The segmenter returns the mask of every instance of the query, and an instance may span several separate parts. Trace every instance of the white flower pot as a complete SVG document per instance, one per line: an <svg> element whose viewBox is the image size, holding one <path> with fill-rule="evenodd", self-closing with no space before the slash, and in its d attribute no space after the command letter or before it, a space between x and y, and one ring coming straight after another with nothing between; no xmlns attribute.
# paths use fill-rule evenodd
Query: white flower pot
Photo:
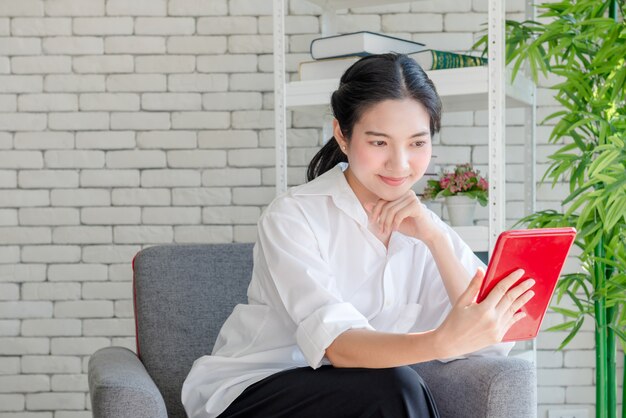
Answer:
<svg viewBox="0 0 626 418"><path fill-rule="evenodd" d="M452 226L469 226L473 225L475 208L476 206L476 200L463 195L457 195L455 196L449 196L445 197L445 205L447 209L450 222Z"/></svg>

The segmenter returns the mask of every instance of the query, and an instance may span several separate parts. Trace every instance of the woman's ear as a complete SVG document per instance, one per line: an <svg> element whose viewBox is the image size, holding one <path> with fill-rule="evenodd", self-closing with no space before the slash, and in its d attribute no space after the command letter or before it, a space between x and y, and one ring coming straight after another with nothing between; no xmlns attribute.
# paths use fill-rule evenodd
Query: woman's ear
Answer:
<svg viewBox="0 0 626 418"><path fill-rule="evenodd" d="M333 135L340 148L344 154L346 153L347 149L347 142L341 130L338 120L335 117L333 120Z"/></svg>

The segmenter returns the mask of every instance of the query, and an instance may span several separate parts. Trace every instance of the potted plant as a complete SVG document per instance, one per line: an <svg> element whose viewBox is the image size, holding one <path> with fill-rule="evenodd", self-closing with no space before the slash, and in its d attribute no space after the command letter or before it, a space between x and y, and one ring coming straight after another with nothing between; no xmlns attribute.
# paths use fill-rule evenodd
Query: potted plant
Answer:
<svg viewBox="0 0 626 418"><path fill-rule="evenodd" d="M507 21L507 63L513 63L513 78L523 63L528 63L535 82L539 71L556 76L559 82L553 86L555 99L564 107L546 118L556 120L550 139L551 144L564 144L549 158L553 161L542 179L551 179L553 186L563 178L569 181L569 194L562 202L562 209L540 211L522 220L531 227L575 226L579 232L576 243L581 250L580 259L582 272L563 276L557 288L557 305L565 297L571 300L573 309L552 308L566 317L567 321L551 329L569 331L560 348L569 343L588 317L594 322L596 346L596 418L615 418L617 413L616 339L626 346L626 95L624 86L626 78L626 27L624 20L626 8L623 0L562 0L555 3L545 3L538 6L544 23L532 21L517 22ZM488 45L484 37L478 44ZM626 418L626 407L621 415Z"/></svg>
<svg viewBox="0 0 626 418"><path fill-rule="evenodd" d="M488 183L486 179L481 176L479 171L474 169L470 163L456 165L453 171L442 170L438 179L432 179L427 181L427 186L424 191L424 198L427 200L433 200L437 198L444 197L446 206L450 219L450 223L454 226L460 226L473 225L474 214L476 201L482 206L486 206L488 202Z"/></svg>

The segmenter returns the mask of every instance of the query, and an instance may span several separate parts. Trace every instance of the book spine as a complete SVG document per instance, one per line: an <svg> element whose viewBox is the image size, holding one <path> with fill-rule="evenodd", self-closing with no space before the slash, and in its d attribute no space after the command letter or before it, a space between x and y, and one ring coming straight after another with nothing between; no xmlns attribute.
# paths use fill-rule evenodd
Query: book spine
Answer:
<svg viewBox="0 0 626 418"><path fill-rule="evenodd" d="M444 51L431 50L433 63L431 70L446 69L478 66L487 65L487 59L485 58L467 55Z"/></svg>

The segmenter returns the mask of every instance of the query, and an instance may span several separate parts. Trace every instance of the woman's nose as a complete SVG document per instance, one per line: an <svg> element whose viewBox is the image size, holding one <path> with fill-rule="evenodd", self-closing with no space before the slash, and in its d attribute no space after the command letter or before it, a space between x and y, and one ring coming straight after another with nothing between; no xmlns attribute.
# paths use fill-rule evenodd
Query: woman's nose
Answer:
<svg viewBox="0 0 626 418"><path fill-rule="evenodd" d="M385 168L391 172L396 173L405 171L409 166L409 159L408 153L404 152L404 150L399 149L397 150L393 150L389 156L387 160Z"/></svg>

